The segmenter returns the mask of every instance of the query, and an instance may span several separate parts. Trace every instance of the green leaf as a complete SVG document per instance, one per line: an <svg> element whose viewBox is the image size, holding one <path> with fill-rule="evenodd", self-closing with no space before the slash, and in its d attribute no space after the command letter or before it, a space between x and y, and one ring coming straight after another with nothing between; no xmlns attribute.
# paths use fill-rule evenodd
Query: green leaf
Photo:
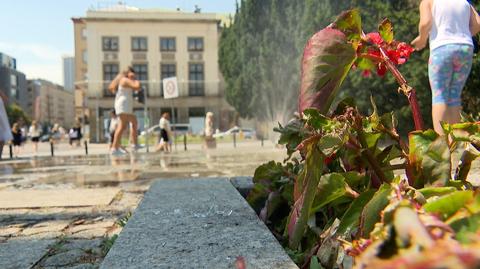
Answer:
<svg viewBox="0 0 480 269"><path fill-rule="evenodd" d="M324 269L320 264L318 258L319 257L313 256L311 259L310 263L310 267L308 268L313 269Z"/></svg>
<svg viewBox="0 0 480 269"><path fill-rule="evenodd" d="M423 187L427 183L439 185L445 185L450 180L451 174L451 155L447 140L445 136L439 136L434 130L428 130L423 132L419 131L413 132L409 134L410 153L409 154L409 162L413 170L413 175L415 179L414 187L419 188Z"/></svg>
<svg viewBox="0 0 480 269"><path fill-rule="evenodd" d="M254 183L258 183L262 181L267 181L269 182L279 180L284 173L284 169L281 163L273 161L270 161L270 162L263 164L256 169L254 173L253 181Z"/></svg>
<svg viewBox="0 0 480 269"><path fill-rule="evenodd" d="M315 199L312 206L312 212L316 212L329 203L347 194L349 188L345 181L345 178L341 174L337 173L327 174L322 176L319 182L316 194Z"/></svg>
<svg viewBox="0 0 480 269"><path fill-rule="evenodd" d="M444 220L456 213L460 209L464 207L466 203L473 199L473 191L457 191L450 194L443 196L436 200L428 202L424 206L424 211L431 213L435 213L441 215Z"/></svg>
<svg viewBox="0 0 480 269"><path fill-rule="evenodd" d="M321 115L319 111L316 109L307 109L303 111L304 116L303 118L306 122L308 125L317 130L322 130L324 126L330 124L332 120L325 117L326 116Z"/></svg>
<svg viewBox="0 0 480 269"><path fill-rule="evenodd" d="M294 201L294 205L289 217L287 228L287 230L289 237L289 247L293 249L297 249L306 230L309 218L312 213L311 209L314 201L318 186L323 170L324 155L319 151L317 147L310 145L307 149L307 153L304 167L299 178L303 176L303 180L295 182L295 188L300 191L301 195Z"/></svg>
<svg viewBox="0 0 480 269"><path fill-rule="evenodd" d="M376 64L371 60L367 58L363 57L357 59L356 64L357 68L361 70L373 70L376 68Z"/></svg>
<svg viewBox="0 0 480 269"><path fill-rule="evenodd" d="M343 139L337 135L331 134L329 134L324 136L320 139L318 143L318 147L322 152L325 156L330 156L335 153L342 147L343 147L344 143Z"/></svg>
<svg viewBox="0 0 480 269"><path fill-rule="evenodd" d="M359 224L360 218L361 213L366 204L369 202L375 193L375 190L370 189L360 194L360 196L353 201L343 216L341 220L340 225L337 231L339 234L343 234L351 230Z"/></svg>
<svg viewBox="0 0 480 269"><path fill-rule="evenodd" d="M470 243L475 243L478 237L476 236L480 230L480 214L474 214L476 215L469 216L456 221L450 224L452 228L456 233L455 238L465 244Z"/></svg>
<svg viewBox="0 0 480 269"><path fill-rule="evenodd" d="M386 206L388 205L389 201L389 197L392 191L391 185L386 184L382 184L378 190L373 196L371 200L366 204L361 214L360 223L360 233L361 237L366 238L368 237L371 231L373 231L375 224L380 221L381 217L381 213Z"/></svg>
<svg viewBox="0 0 480 269"><path fill-rule="evenodd" d="M360 40L362 31L362 22L359 10L357 9L351 9L353 10L346 11L339 15L333 25L334 28L342 31L347 37L349 41L356 40Z"/></svg>
<svg viewBox="0 0 480 269"><path fill-rule="evenodd" d="M418 189L417 191L421 193L424 197L426 199L428 199L435 196L442 196L457 191L457 189L453 187L425 187L427 188Z"/></svg>
<svg viewBox="0 0 480 269"><path fill-rule="evenodd" d="M380 23L379 28L379 32L384 41L389 44L394 40L393 26L389 19L385 19Z"/></svg>

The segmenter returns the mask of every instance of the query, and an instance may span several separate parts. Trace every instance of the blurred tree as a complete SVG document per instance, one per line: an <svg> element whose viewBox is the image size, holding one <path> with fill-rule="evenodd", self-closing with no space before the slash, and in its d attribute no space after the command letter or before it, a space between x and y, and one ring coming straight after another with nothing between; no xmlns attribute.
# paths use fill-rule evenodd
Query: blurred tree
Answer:
<svg viewBox="0 0 480 269"><path fill-rule="evenodd" d="M28 125L29 123L30 125L31 120L25 113L22 109L21 107L16 104L12 104L7 106L6 105L6 110L9 121L12 126L14 124L12 123L21 122L22 122Z"/></svg>

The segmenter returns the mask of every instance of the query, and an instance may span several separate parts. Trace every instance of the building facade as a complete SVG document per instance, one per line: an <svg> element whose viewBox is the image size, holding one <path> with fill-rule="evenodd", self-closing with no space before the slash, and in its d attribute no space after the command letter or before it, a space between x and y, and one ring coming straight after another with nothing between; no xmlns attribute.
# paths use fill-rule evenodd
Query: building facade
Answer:
<svg viewBox="0 0 480 269"><path fill-rule="evenodd" d="M75 88L74 86L75 78L75 58L71 56L63 56L62 59L63 75L64 89L68 91L73 92Z"/></svg>
<svg viewBox="0 0 480 269"><path fill-rule="evenodd" d="M175 123L199 124L204 117L206 112L211 111L215 114L216 128L228 129L234 117L234 110L227 103L224 97L224 89L218 65L218 47L220 31L220 22L216 14L189 13L177 11L142 10L125 6L101 10L89 10L84 18L73 18L75 37L75 59L76 115L90 124L91 138L102 139L103 129L102 122L114 105L114 95L107 90L108 83L121 71L130 65L134 68L145 92L145 104L135 102L134 108L141 129L150 122L149 126L156 125L163 111L172 111L175 115ZM167 100L163 98L162 78L177 77L180 94L179 98Z"/></svg>
<svg viewBox="0 0 480 269"><path fill-rule="evenodd" d="M51 125L57 123L64 128L68 128L72 127L76 119L75 115L74 98L73 92L67 91L61 86L45 80L39 79L28 80L28 99L31 104L27 111L28 115L32 115L32 120L35 120L40 123L45 123Z"/></svg>
<svg viewBox="0 0 480 269"><path fill-rule="evenodd" d="M16 59L13 58L5 54L0 53L0 90L7 96L9 100L9 105L14 103L18 105L25 111L28 109L29 101L28 103L27 83L25 74L21 72L16 69Z"/></svg>

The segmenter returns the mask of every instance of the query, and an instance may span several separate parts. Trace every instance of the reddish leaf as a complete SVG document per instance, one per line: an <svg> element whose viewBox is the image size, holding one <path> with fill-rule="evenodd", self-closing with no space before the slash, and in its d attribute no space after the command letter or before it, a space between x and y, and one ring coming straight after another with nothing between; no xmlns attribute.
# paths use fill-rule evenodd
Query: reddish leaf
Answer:
<svg viewBox="0 0 480 269"><path fill-rule="evenodd" d="M373 33L369 33L366 35L369 41L375 44L380 45L384 43L384 41L381 35L377 32L371 32Z"/></svg>
<svg viewBox="0 0 480 269"><path fill-rule="evenodd" d="M299 113L303 112L306 108L317 108L323 114L327 113L334 99L339 88L356 59L356 52L352 44L348 42L345 34L338 30L330 28L325 28L314 35L308 42L305 48L302 63L301 86L299 100Z"/></svg>

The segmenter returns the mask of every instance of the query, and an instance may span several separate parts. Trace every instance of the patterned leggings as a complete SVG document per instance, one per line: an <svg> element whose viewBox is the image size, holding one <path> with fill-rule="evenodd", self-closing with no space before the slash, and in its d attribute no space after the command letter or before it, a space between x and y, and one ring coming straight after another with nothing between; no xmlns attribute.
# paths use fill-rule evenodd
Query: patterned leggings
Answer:
<svg viewBox="0 0 480 269"><path fill-rule="evenodd" d="M432 91L432 104L445 104L448 106L461 106L461 94L472 67L473 47L469 45L459 44L448 44L437 48L430 52L429 67L429 78Z"/></svg>

